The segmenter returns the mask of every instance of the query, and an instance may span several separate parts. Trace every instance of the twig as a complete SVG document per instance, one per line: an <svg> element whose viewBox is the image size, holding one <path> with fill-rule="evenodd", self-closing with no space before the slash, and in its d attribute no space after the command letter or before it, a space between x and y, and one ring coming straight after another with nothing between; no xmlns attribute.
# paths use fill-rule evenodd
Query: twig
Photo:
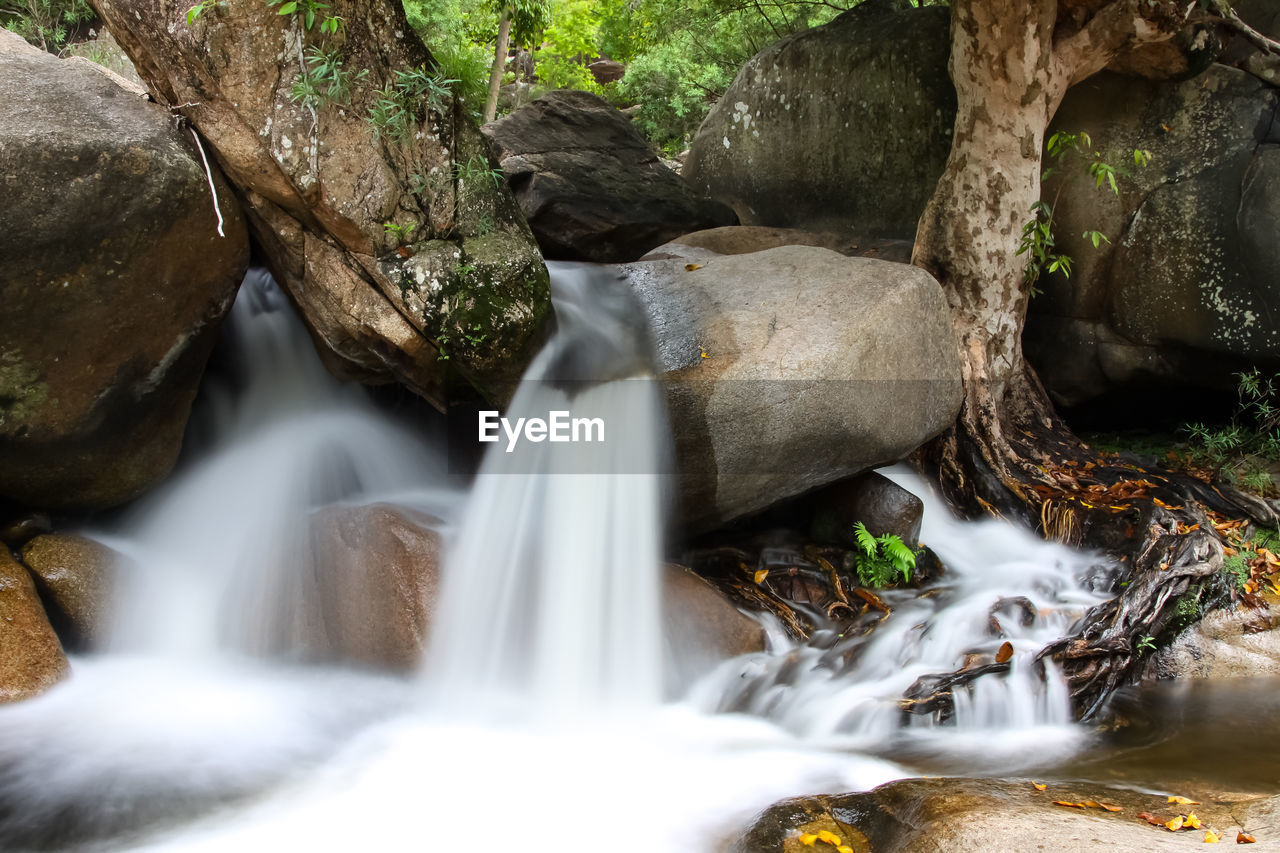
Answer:
<svg viewBox="0 0 1280 853"><path fill-rule="evenodd" d="M1238 16L1232 9L1220 0L1211 0L1211 8L1224 23L1241 34L1256 47L1264 52L1280 55L1280 42L1273 40L1250 26L1242 20Z"/></svg>
<svg viewBox="0 0 1280 853"><path fill-rule="evenodd" d="M223 226L223 217L220 211L220 206L212 173L204 150L199 136L194 128L189 128L194 140L201 155L213 200L215 213L218 221L217 230L220 237L225 237Z"/></svg>

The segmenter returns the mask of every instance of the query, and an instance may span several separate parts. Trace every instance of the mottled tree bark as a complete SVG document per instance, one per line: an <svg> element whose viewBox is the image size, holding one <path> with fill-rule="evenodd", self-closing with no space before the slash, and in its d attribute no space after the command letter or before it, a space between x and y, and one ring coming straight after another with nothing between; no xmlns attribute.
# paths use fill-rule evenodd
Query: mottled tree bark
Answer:
<svg viewBox="0 0 1280 853"><path fill-rule="evenodd" d="M1094 714L1112 690L1134 676L1141 656L1138 639L1160 634L1169 625L1173 605L1192 583L1208 583L1222 562L1222 547L1205 507L1274 523L1275 515L1263 502L1184 477L1107 465L1062 423L1022 354L1021 339L1031 289L1024 276L1026 257L1017 255L1023 227L1040 198L1044 132L1069 87L1098 71L1126 50L1171 38L1186 23L1196 4L1188 0L952 0L951 75L959 97L953 144L945 171L920 221L912 260L940 280L949 299L963 366L964 399L956 425L921 453L919 461L934 473L949 500L962 512L1019 517L1052 538L1104 547L1125 559L1132 572L1130 583L1111 602L1092 611L1073 636L1043 651L1066 671L1080 715Z"/></svg>
<svg viewBox="0 0 1280 853"><path fill-rule="evenodd" d="M511 24L511 8L504 5L501 14L494 61L491 69L487 99L483 114L483 121L487 123L493 121L496 117L497 105L501 82L507 59Z"/></svg>

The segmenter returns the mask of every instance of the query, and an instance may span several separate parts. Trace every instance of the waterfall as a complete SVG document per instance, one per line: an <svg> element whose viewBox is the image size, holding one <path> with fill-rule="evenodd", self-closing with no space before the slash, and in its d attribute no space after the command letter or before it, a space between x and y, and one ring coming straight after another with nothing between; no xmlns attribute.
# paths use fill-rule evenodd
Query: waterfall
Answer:
<svg viewBox="0 0 1280 853"><path fill-rule="evenodd" d="M618 280L590 267L555 263L551 285L558 331L530 366L507 411L507 419L547 418L554 411L601 424L600 441L537 442L510 449L492 444L475 483L448 563L441 605L429 646L428 679L445 695L513 695L530 700L553 717L608 706L633 709L658 702L662 685L658 574L662 557L662 484L666 455L666 422L659 391L653 379L643 312Z"/></svg>
<svg viewBox="0 0 1280 853"><path fill-rule="evenodd" d="M113 624L102 649L73 660L73 677L38 698L0 708L0 848L193 851L495 846L660 853L719 849L755 812L783 796L863 789L936 767L937 756L952 756L965 772L1004 772L1071 753L1086 736L1070 722L1064 683L1035 653L1103 594L1108 566L1000 521L955 522L922 482L902 470L889 475L926 501L922 538L947 567L929 589L885 591L892 614L867 636L843 637L828 629L801 646L775 632L772 651L725 662L683 697L661 702L661 595L664 489L670 461L659 383L653 381L643 312L620 282L587 267L556 264L551 271L557 328L503 413L510 425L542 419L543 431L498 430L468 496L450 486L440 441L392 421L360 392L329 377L283 296L261 272L247 280L226 330L234 364L207 377L191 432L197 446L170 481L97 536L130 558L116 589ZM447 537L444 581L421 672L416 678L374 674L309 656L297 641L299 579L314 570L306 543L317 513L383 501L418 512ZM972 654L987 660L1005 640L1015 649L1010 669L957 692L954 721L904 720L897 700L919 676L956 670ZM545 428L556 412L602 425L602 440L550 441Z"/></svg>

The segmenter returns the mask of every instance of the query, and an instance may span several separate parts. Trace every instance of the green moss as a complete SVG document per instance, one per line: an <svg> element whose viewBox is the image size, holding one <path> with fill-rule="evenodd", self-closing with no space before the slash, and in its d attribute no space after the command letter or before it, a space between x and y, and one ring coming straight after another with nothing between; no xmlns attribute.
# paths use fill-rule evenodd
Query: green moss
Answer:
<svg viewBox="0 0 1280 853"><path fill-rule="evenodd" d="M25 361L15 349L0 353L0 434L13 435L36 415L37 411L49 398L47 382L41 380L39 371Z"/></svg>

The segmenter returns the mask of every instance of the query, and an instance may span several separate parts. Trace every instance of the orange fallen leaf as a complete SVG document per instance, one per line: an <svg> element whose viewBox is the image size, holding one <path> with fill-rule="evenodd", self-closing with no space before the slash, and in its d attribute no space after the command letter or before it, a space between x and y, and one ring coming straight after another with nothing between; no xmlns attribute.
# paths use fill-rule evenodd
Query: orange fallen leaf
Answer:
<svg viewBox="0 0 1280 853"><path fill-rule="evenodd" d="M703 265L694 263L689 263L685 265L685 271L694 271L702 268Z"/></svg>
<svg viewBox="0 0 1280 853"><path fill-rule="evenodd" d="M1137 818L1145 821L1154 826L1164 826L1164 820L1149 812L1139 812Z"/></svg>
<svg viewBox="0 0 1280 853"><path fill-rule="evenodd" d="M759 584L763 582L768 577L769 573L769 569L761 569L754 572L753 577L754 583Z"/></svg>
<svg viewBox="0 0 1280 853"><path fill-rule="evenodd" d="M1009 661L1013 655L1013 647L1011 643L1007 641L1000 646L995 657L995 663L1004 663Z"/></svg>
<svg viewBox="0 0 1280 853"><path fill-rule="evenodd" d="M1242 832L1238 832L1236 840L1236 844L1249 844L1256 843L1256 839L1252 835Z"/></svg>
<svg viewBox="0 0 1280 853"><path fill-rule="evenodd" d="M1199 805L1200 803L1181 796L1169 796L1167 800L1168 803L1183 805Z"/></svg>
<svg viewBox="0 0 1280 853"><path fill-rule="evenodd" d="M1092 800L1086 800L1083 804L1087 807L1103 809L1109 812L1118 812L1122 811L1122 807L1111 804L1102 803Z"/></svg>
<svg viewBox="0 0 1280 853"><path fill-rule="evenodd" d="M1218 843L1220 840L1220 836L1211 830L1206 830L1204 838L1204 843Z"/></svg>
<svg viewBox="0 0 1280 853"><path fill-rule="evenodd" d="M1043 783L1038 783L1032 782L1033 787L1037 790L1042 791L1046 789L1047 785Z"/></svg>
<svg viewBox="0 0 1280 853"><path fill-rule="evenodd" d="M1193 811L1184 817L1184 827L1193 829L1197 829L1201 828L1201 822Z"/></svg>
<svg viewBox="0 0 1280 853"><path fill-rule="evenodd" d="M1054 800L1053 804L1061 806L1083 809L1087 807L1082 803L1077 803L1065 801L1058 801Z"/></svg>
<svg viewBox="0 0 1280 853"><path fill-rule="evenodd" d="M1181 816L1177 816L1164 824L1167 829L1173 832L1175 832L1182 828L1184 824L1184 818Z"/></svg>

